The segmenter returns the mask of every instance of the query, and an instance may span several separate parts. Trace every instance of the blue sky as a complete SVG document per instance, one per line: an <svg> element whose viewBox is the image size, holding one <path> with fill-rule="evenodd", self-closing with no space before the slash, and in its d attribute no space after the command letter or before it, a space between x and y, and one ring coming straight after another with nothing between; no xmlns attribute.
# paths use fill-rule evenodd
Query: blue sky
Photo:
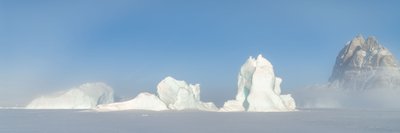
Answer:
<svg viewBox="0 0 400 133"><path fill-rule="evenodd" d="M151 0L79 1L50 1L44 0L30 1L1 0L0 5L0 78L0 105L21 104L38 95L72 87L87 82L105 82L114 88L117 94L123 97L132 97L142 91L154 92L158 82L168 75L188 82L201 84L203 99L220 103L235 96L237 75L240 67L248 57L262 54L273 63L277 75L283 78L283 90L289 90L327 81L339 50L357 34L373 35L399 58L400 50L400 15L397 1L364 1L360 0L326 1L225 1Z"/></svg>

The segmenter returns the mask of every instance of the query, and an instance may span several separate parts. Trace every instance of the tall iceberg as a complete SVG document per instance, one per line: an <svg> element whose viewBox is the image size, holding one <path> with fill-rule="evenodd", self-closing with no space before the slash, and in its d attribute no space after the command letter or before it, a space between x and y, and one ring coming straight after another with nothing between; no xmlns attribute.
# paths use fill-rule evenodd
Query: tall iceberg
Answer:
<svg viewBox="0 0 400 133"><path fill-rule="evenodd" d="M294 111L296 107L294 99L292 98L290 94L286 95L281 95L281 90L280 86L282 79L275 76L272 64L261 55L259 55L256 59L251 56L241 68L238 78L238 91L235 100L230 100L224 103L224 107L219 110L223 112L238 111L261 112L269 112L290 111Z"/></svg>
<svg viewBox="0 0 400 133"><path fill-rule="evenodd" d="M104 104L111 103L114 101L113 93L113 89L107 85L103 83L87 83L75 88L63 92L59 92L55 94L40 97L35 99L29 103L26 107L28 109L90 109L95 107L100 104Z"/></svg>

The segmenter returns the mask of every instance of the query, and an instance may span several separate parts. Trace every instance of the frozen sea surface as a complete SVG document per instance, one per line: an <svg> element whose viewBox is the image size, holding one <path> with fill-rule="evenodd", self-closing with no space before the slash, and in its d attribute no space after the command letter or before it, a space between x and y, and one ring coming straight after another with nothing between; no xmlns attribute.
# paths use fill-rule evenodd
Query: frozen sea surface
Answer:
<svg viewBox="0 0 400 133"><path fill-rule="evenodd" d="M34 110L12 109L0 109L0 133L295 133L308 133L312 132L321 133L400 133L400 111L344 110L332 110L308 109L295 112L273 113L226 113L185 111L187 112L159 112L137 111L107 112L97 112L77 110Z"/></svg>

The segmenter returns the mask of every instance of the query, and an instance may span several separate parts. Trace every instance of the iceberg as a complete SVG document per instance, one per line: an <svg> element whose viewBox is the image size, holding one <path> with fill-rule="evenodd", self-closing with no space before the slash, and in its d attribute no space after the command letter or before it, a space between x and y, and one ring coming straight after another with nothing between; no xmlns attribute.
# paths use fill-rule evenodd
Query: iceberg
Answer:
<svg viewBox="0 0 400 133"><path fill-rule="evenodd" d="M184 81L180 81L175 79L171 77L167 77L159 83L157 87L157 92L161 100L167 105L169 109L174 110L186 110L191 109L207 111L217 111L218 109L215 105L214 103L208 102L210 103L205 103L200 100L200 86L199 84L191 85L193 84L188 84Z"/></svg>
<svg viewBox="0 0 400 133"><path fill-rule="evenodd" d="M133 99L128 101L122 102L112 103L108 104L100 105L97 106L96 110L103 111L107 111L126 110L146 110L159 111L168 110L168 109L164 102L163 102L155 95L150 93L144 92L142 93L141 93Z"/></svg>
<svg viewBox="0 0 400 133"><path fill-rule="evenodd" d="M114 102L113 89L107 85L103 83L87 83L75 88L73 88L67 91L55 93L55 94L44 96L37 98L30 102L26 107L26 109L90 109L95 107L100 104L105 104Z"/></svg>
<svg viewBox="0 0 400 133"><path fill-rule="evenodd" d="M241 68L238 78L238 91L235 100L228 100L220 110L222 112L242 111L255 112L272 112L291 111L295 111L296 106L295 101L290 94L286 95L281 95L281 90L280 86L282 79L275 76L273 67L271 63L260 54L256 59L251 56Z"/></svg>
<svg viewBox="0 0 400 133"><path fill-rule="evenodd" d="M200 85L198 84L194 85L188 84L184 81L180 81L175 79L171 77L167 77L159 83L157 87L157 96L153 94L147 93L147 92L139 94L138 96L131 100L123 102L101 105L97 106L96 110L101 111L111 111L128 110L132 109L133 110L150 110L154 111L173 110L191 110L214 111L218 111L218 109L214 103L208 102L210 103L205 103L200 100Z"/></svg>

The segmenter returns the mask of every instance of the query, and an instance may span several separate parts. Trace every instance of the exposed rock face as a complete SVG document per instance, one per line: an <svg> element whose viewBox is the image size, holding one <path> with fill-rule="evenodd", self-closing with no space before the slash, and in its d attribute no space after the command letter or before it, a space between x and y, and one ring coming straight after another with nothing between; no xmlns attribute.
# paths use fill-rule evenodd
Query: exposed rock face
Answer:
<svg viewBox="0 0 400 133"><path fill-rule="evenodd" d="M347 44L341 51L337 57L335 65L331 76L329 80L331 84L331 87L344 88L342 89L355 90L382 89L387 89L398 88L400 85L400 72L397 63L398 62L389 50L383 46L379 44L375 37L369 37L365 40L360 34Z"/></svg>

